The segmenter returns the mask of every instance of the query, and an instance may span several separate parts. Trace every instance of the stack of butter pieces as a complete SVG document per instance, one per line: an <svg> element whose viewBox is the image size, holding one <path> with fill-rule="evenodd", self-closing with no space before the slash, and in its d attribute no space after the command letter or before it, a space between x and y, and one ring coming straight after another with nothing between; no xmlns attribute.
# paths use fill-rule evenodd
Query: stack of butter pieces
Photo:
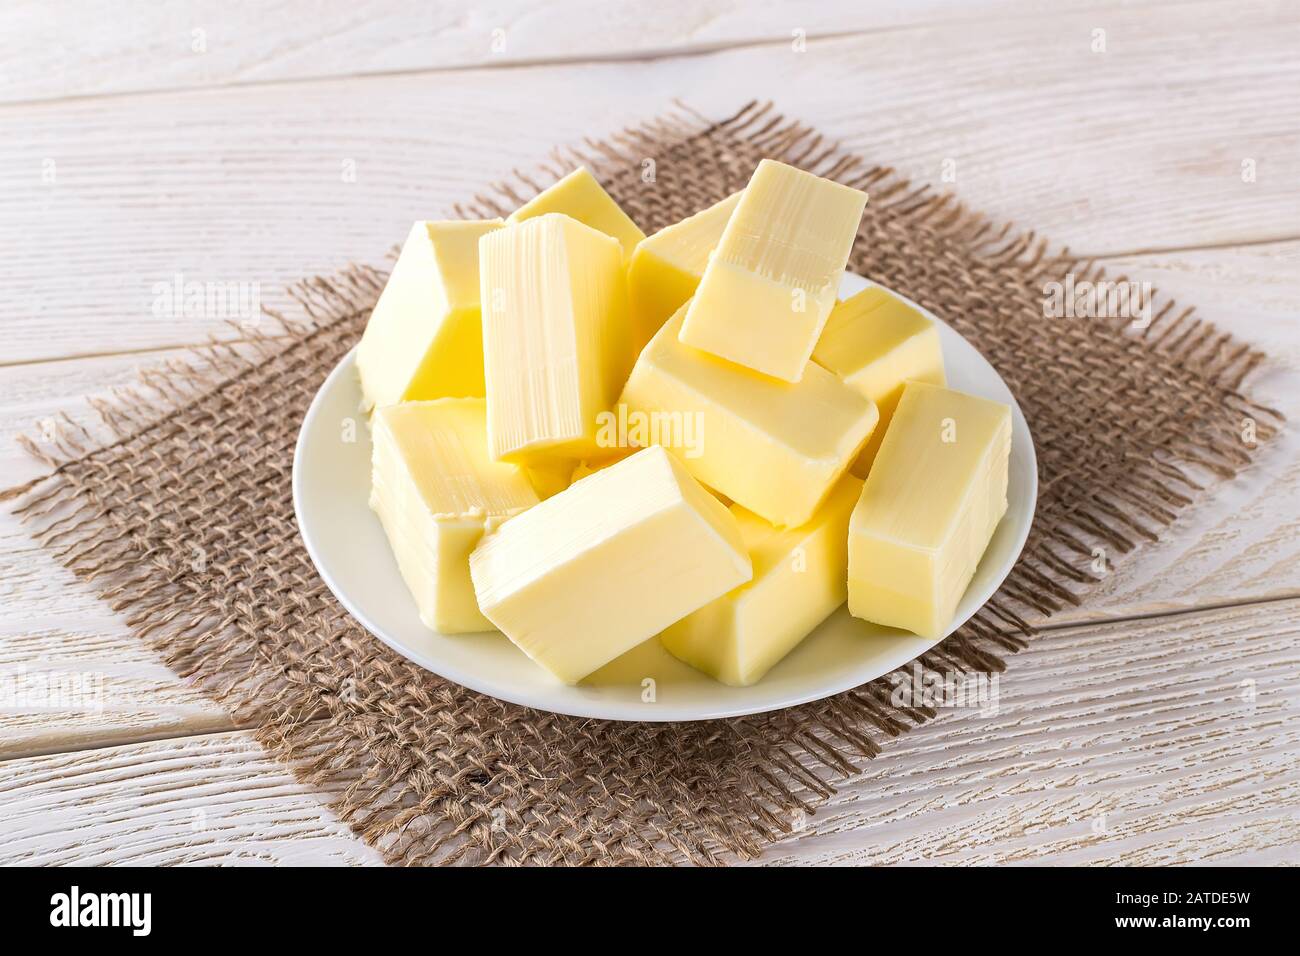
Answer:
<svg viewBox="0 0 1300 956"><path fill-rule="evenodd" d="M424 624L444 635L497 629L556 678L573 684L646 640L658 639L670 653L724 683L746 686L759 680L844 602L860 619L942 637L1006 506L1010 409L946 388L938 329L911 306L876 286L838 303L837 288L868 199L864 193L772 160L763 160L744 190L647 238L586 169L577 169L503 220L415 223L357 348L357 369L374 440L371 500Z"/></svg>

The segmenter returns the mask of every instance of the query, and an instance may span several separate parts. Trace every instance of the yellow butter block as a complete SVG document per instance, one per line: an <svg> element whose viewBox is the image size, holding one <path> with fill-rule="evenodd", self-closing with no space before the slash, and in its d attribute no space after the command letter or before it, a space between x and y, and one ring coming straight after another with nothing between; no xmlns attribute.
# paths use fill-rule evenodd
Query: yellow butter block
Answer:
<svg viewBox="0 0 1300 956"><path fill-rule="evenodd" d="M480 397L404 403L380 407L374 414L371 504L382 522L400 571L426 627L444 633L492 630L492 625L479 611L469 572L469 555L484 533L539 502L521 468L492 460L487 453L485 401Z"/></svg>
<svg viewBox="0 0 1300 956"><path fill-rule="evenodd" d="M579 167L539 194L510 215L508 221L515 223L546 214L557 213L569 216L617 240L621 245L625 258L631 256L638 243L646 236L585 167Z"/></svg>
<svg viewBox="0 0 1300 956"><path fill-rule="evenodd" d="M811 357L876 404L880 414L878 426L852 468L854 474L865 477L883 439L906 382L912 380L943 386L946 382L940 337L937 326L921 313L886 290L872 286L835 305Z"/></svg>
<svg viewBox="0 0 1300 956"><path fill-rule="evenodd" d="M573 464L561 458L553 462L547 462L524 468L529 480L540 499L544 500L565 489L572 482Z"/></svg>
<svg viewBox="0 0 1300 956"><path fill-rule="evenodd" d="M610 409L627 375L632 359L627 317L625 272L620 247L614 239L567 216L551 213L484 235L480 249L483 342L488 413L489 447L494 458L531 466L560 458L572 461L601 453L597 440L599 414Z"/></svg>
<svg viewBox="0 0 1300 956"><path fill-rule="evenodd" d="M485 536L470 556L471 573L481 611L532 659L563 681L574 683L750 577L751 564L734 517L689 475L673 455L655 446L590 475Z"/></svg>
<svg viewBox="0 0 1300 956"><path fill-rule="evenodd" d="M860 495L862 482L852 476L844 476L807 524L782 530L737 504L732 507L753 565L753 580L736 588L666 629L660 636L661 643L673 655L727 685L748 686L759 680L846 600L848 520Z"/></svg>
<svg viewBox="0 0 1300 956"><path fill-rule="evenodd" d="M630 448L614 456L596 459L584 459L574 466L569 478L570 484L612 465L638 450L637 448ZM717 490L703 486L725 506L729 507L733 504L732 500Z"/></svg>
<svg viewBox="0 0 1300 956"><path fill-rule="evenodd" d="M909 381L905 387L849 524L848 607L859 618L937 639L948 633L957 607L1005 510L1011 435L1011 416L1009 406L930 384Z"/></svg>
<svg viewBox="0 0 1300 956"><path fill-rule="evenodd" d="M858 454L878 420L875 405L815 363L797 384L778 381L681 343L678 334L689 303L664 325L639 356L620 400L620 415L626 415L635 444L657 443L676 450L695 478L778 526L798 526L809 520L829 491Z"/></svg>
<svg viewBox="0 0 1300 956"><path fill-rule="evenodd" d="M613 454L603 456L584 459L575 465L570 474L570 484L598 471L617 463L639 449L636 448L617 449Z"/></svg>
<svg viewBox="0 0 1300 956"><path fill-rule="evenodd" d="M575 465L571 473L570 484L578 481L609 465L602 462L585 459Z"/></svg>
<svg viewBox="0 0 1300 956"><path fill-rule="evenodd" d="M415 222L369 319L358 348L356 363L360 375L365 409L405 401L451 397L484 396L478 257L478 239L504 225L500 219L488 221Z"/></svg>
<svg viewBox="0 0 1300 956"><path fill-rule="evenodd" d="M598 471L608 467L628 456L624 455L601 459L584 459L575 466L570 476L570 484ZM733 503L731 499L715 489L704 486L707 490L725 506L730 507ZM629 449L633 451L638 449Z"/></svg>
<svg viewBox="0 0 1300 956"><path fill-rule="evenodd" d="M702 277L681 330L682 342L787 382L799 382L836 299L837 290L868 198L863 192L771 160L761 160L730 219Z"/></svg>
<svg viewBox="0 0 1300 956"><path fill-rule="evenodd" d="M638 244L629 264L628 280L635 352L639 352L664 323L694 294L708 262L709 256L720 240L726 225L742 194L738 192L700 212L661 230Z"/></svg>

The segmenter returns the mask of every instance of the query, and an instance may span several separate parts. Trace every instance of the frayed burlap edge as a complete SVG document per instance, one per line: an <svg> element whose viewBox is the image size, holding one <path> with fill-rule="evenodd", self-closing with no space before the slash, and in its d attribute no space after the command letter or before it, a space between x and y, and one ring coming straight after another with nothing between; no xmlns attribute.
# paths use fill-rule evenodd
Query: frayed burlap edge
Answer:
<svg viewBox="0 0 1300 956"><path fill-rule="evenodd" d="M219 410L241 378L297 349L309 350L367 311L385 282L383 271L355 265L337 276L304 280L291 289L299 314L269 313L270 329L240 330L240 342L213 342L190 357L144 373L139 385L94 403L100 421L83 424L63 415L50 442L21 441L50 473L4 493L44 547L97 590L172 667L256 729L256 737L305 781L342 790L331 806L393 862L721 862L731 855L750 858L794 828L790 813L811 812L879 749L879 740L933 717L934 709L891 703L892 675L833 698L777 714L712 723L708 745L753 750L762 758L716 808L685 794L681 799L696 819L666 818L662 812L637 813L604 782L585 784L588 803L610 803L600 824L617 838L601 843L574 831L592 821L565 818L573 803L530 788L526 773L512 777L505 788L530 791L529 814L517 816L488 780L472 802L446 801L454 786L403 793L410 767L366 759L366 744L326 692L312 710L311 676L326 684L333 674L301 675L300 659L211 614L200 580L144 561L115 519L114 504L95 495L94 469L109 467L116 450L175 428L181 410ZM699 144L733 143L870 191L873 212L927 227L995 268L1015 266L1033 287L1072 272L1081 280L1104 279L1103 269L1007 225L996 225L947 196L913 186L886 167L868 166L797 122L786 121L767 104L752 103L724 121L713 123L685 109L578 149L560 151L534 175L517 174L455 211L463 217L504 214L579 161L609 184L647 155L684 163ZM1022 648L1035 631L1024 619L1072 605L1098 579L1087 567L1097 540L1123 555L1168 525L1205 485L1193 472L1229 479L1250 461L1250 449L1225 432L1180 435L1174 457L1131 462L1131 483L1071 497L1043 487L1033 533L1020 562L998 593L967 625L919 660L928 671L1002 671L1004 655ZM1134 336L1116 319L1111 332L1167 366L1171 376L1192 368L1232 415L1255 420L1260 442L1274 434L1282 417L1240 394L1241 384L1264 357L1169 301L1155 298L1151 326ZM637 726L582 722L510 707L437 681L414 691L416 704L468 716L481 730L471 742L447 741L486 777L503 771L474 749L505 729L539 741L556 725L583 745L641 748ZM317 581L291 582L299 602L319 602L319 624L326 630L347 627L346 616ZM408 664L375 660L384 653L362 643L350 650L410 682ZM637 196L625 190L619 199L639 222ZM540 743L533 761L566 758ZM694 209L716 199L701 187ZM505 828L486 819L493 809L504 815ZM236 608L230 613L256 617L257 608ZM911 292L925 306L924 290Z"/></svg>

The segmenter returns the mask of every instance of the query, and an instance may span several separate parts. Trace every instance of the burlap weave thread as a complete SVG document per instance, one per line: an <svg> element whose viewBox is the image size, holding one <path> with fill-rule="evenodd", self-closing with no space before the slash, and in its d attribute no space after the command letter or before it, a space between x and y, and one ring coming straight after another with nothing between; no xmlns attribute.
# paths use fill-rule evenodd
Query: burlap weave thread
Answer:
<svg viewBox="0 0 1300 956"><path fill-rule="evenodd" d="M816 703L770 715L678 725L602 722L535 712L473 693L406 662L352 622L319 579L297 535L289 486L293 447L304 412L327 373L356 341L386 276L379 268L355 267L340 275L307 279L294 289L301 315L274 315L278 328L241 345L215 344L183 363L146 374L139 388L98 406L101 423L62 421L53 442L26 443L52 469L46 476L7 493L40 541L97 590L173 668L226 706L303 779L328 787L336 812L394 863L716 863L755 856L878 752L881 741L933 716L931 709L891 705L889 677ZM1029 624L1078 599L1092 583L1093 548L1117 555L1157 536L1209 481L1230 478L1251 460L1241 423L1251 421L1261 442L1275 432L1281 417L1242 394L1242 382L1263 357L1168 300L1155 299L1151 327L1135 332L1127 319L1044 319L1044 284L1054 280L1096 281L1102 271L1029 234L991 223L955 202L848 154L764 104L750 104L728 120L710 123L686 110L557 155L548 164L456 207L460 216L504 215L578 162L586 163L648 234L743 187L759 158L777 158L869 191L870 201L849 266L922 303L953 325L988 357L1018 396L1036 441L1041 478L1037 516L1024 556L1000 591L975 618L921 660L928 669L996 670L1034 634Z"/></svg>

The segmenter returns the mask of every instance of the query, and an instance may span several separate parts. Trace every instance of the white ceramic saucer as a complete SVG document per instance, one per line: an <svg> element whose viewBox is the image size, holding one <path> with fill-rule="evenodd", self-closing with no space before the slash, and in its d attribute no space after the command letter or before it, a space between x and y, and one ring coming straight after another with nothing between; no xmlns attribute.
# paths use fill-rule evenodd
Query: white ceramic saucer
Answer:
<svg viewBox="0 0 1300 956"><path fill-rule="evenodd" d="M325 583L362 626L411 661L476 691L530 707L577 716L623 720L670 721L713 719L774 710L832 695L874 679L915 658L938 642L854 619L842 607L754 686L736 689L718 683L673 658L652 639L601 669L578 686L565 686L535 664L500 633L443 635L424 628L398 571L378 519L368 506L371 439L358 414L360 395L353 353L348 354L324 381L304 420L294 454L293 491L297 520L308 550ZM1014 413L1007 510L957 611L952 630L971 617L998 588L1018 558L1030 528L1036 500L1037 473L1034 449L1025 418L999 375L969 342L933 315L939 325L949 386L958 390L1010 404ZM850 296L870 284L859 276L845 274L840 297ZM346 421L355 423L350 442Z"/></svg>

